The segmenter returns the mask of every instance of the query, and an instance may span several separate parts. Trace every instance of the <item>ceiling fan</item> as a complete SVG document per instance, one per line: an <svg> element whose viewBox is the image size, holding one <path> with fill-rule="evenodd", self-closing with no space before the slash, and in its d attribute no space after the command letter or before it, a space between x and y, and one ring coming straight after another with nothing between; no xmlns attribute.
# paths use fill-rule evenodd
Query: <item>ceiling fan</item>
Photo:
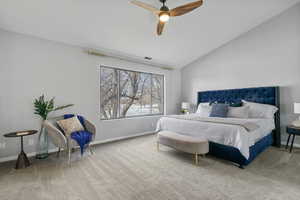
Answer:
<svg viewBox="0 0 300 200"><path fill-rule="evenodd" d="M141 2L136 0L132 0L131 3L148 10L152 12L159 17L159 22L157 26L157 34L160 35L162 34L165 23L169 20L170 17L180 16L192 11L193 10L199 7L203 4L203 0L199 0L194 2L183 5L170 10L165 4L166 4L166 0L158 0L164 5L159 9L158 9L146 3Z"/></svg>

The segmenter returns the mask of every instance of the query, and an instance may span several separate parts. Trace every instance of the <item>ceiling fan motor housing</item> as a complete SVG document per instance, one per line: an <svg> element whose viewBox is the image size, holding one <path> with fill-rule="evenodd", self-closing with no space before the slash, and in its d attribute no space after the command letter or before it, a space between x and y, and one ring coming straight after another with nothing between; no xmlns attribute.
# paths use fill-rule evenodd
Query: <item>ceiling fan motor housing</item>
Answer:
<svg viewBox="0 0 300 200"><path fill-rule="evenodd" d="M163 5L160 9L160 11L167 11L165 12L169 11L169 8L168 7L164 5L164 7Z"/></svg>
<svg viewBox="0 0 300 200"><path fill-rule="evenodd" d="M169 9L165 4L166 0L159 0L162 4L163 2L163 5L160 9L160 11L165 11L165 12L169 11Z"/></svg>

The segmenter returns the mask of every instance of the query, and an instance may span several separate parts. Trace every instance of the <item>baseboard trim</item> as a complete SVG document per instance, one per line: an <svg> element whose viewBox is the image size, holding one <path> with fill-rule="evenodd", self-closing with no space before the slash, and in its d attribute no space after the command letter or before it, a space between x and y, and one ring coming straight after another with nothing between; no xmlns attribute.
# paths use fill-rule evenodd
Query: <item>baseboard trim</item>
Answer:
<svg viewBox="0 0 300 200"><path fill-rule="evenodd" d="M0 163L6 162L14 160L17 160L18 156L19 155L13 155L15 156L11 156L0 158ZM32 152L30 153L26 153L27 155L27 157L32 157L36 156L36 152ZM49 153L53 153L58 151L58 148L54 148L56 149L49 149L48 153L49 151Z"/></svg>
<svg viewBox="0 0 300 200"><path fill-rule="evenodd" d="M149 135L154 134L156 133L153 131L150 132L145 132L132 135L119 137L115 138L107 139L103 140L95 141L90 144L95 145L102 144L106 143L115 142L122 140L129 139L137 137ZM11 156L0 158L0 163L6 162L10 161L15 160L17 159L18 155L13 155L15 156ZM54 153L58 151L58 148L52 148L54 149L49 149L49 153ZM30 152L32 153L27 153L27 156L30 157L34 157L36 154L36 152Z"/></svg>
<svg viewBox="0 0 300 200"><path fill-rule="evenodd" d="M153 131L149 132L145 132L141 133L128 136L124 136L110 139L95 141L90 144L95 145L102 144L106 143L115 142L122 140L129 139L137 137L149 135L154 134L156 133Z"/></svg>
<svg viewBox="0 0 300 200"><path fill-rule="evenodd" d="M294 143L293 146L294 147L300 148L300 144L298 144ZM286 140L285 142L281 142L282 147L283 146L286 146ZM290 142L289 146L291 144Z"/></svg>

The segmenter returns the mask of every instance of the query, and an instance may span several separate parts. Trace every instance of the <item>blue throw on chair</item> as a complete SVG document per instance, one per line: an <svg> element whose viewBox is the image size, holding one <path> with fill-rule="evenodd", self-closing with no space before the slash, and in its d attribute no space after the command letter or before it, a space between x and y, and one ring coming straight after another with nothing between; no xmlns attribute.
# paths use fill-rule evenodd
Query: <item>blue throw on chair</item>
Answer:
<svg viewBox="0 0 300 200"><path fill-rule="evenodd" d="M91 133L87 131L86 132L86 128L84 122L84 118L82 116L78 115L77 116L77 117L80 122L84 128L85 129L84 131L80 131L74 132L71 134L71 138L75 140L78 144L80 146L81 154L82 155L84 151L84 147L90 143L92 139L92 133ZM66 119L74 117L76 115L70 114L66 114L65 116L64 114L64 119Z"/></svg>

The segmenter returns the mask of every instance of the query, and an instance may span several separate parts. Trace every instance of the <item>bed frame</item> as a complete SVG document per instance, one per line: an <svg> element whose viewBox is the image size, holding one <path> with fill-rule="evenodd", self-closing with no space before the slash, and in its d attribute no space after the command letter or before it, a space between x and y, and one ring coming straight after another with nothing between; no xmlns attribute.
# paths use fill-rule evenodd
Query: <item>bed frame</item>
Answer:
<svg viewBox="0 0 300 200"><path fill-rule="evenodd" d="M273 105L280 109L279 87L259 87L255 88L248 88L236 89L222 90L206 91L202 91L198 92L197 104L206 102L233 103L238 103L242 101L240 100L245 100L260 103ZM268 147L272 145L280 148L281 141L280 124L280 110L274 115L275 123L275 129L269 134L265 137L258 141L252 146L250 148L250 156L248 160L244 158L238 149L225 145L210 142L210 154L223 159L231 161L239 165L240 169L247 165L251 162L262 152Z"/></svg>

